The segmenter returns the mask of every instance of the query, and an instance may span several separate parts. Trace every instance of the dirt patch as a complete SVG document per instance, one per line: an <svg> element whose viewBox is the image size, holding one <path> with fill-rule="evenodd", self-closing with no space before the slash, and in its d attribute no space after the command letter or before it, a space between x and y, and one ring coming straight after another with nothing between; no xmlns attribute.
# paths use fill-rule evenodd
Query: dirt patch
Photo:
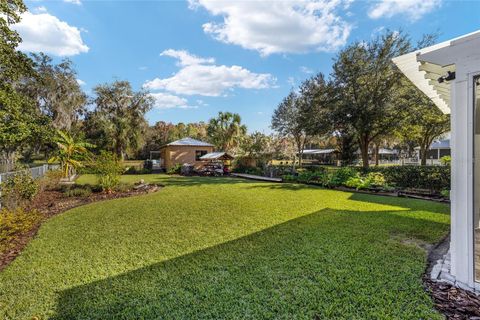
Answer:
<svg viewBox="0 0 480 320"><path fill-rule="evenodd" d="M412 246L412 245L424 250L427 252L432 248L432 246L431 244L420 239L412 238L410 238L401 240L402 245L403 244Z"/></svg>
<svg viewBox="0 0 480 320"><path fill-rule="evenodd" d="M433 245L423 240L416 238L408 237L403 234L393 233L390 236L391 240L401 243L403 245L410 246L414 246L419 248L425 251L425 252L429 252L432 249Z"/></svg>
<svg viewBox="0 0 480 320"><path fill-rule="evenodd" d="M0 253L0 271L3 269L17 257L26 246L31 239L35 236L42 223L51 217L76 207L95 202L106 200L122 198L157 192L163 187L162 185L148 184L143 184L132 187L132 189L120 192L108 193L94 193L86 197L66 197L61 191L43 191L39 193L26 209L29 210L36 210L41 213L42 217L40 221L31 228L28 232L17 235L12 241L6 251Z"/></svg>

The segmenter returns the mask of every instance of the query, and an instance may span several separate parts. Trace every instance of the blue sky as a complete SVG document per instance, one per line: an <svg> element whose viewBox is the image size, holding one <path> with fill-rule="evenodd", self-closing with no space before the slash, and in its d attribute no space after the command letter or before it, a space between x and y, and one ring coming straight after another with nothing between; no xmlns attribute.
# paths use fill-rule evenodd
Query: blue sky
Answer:
<svg viewBox="0 0 480 320"><path fill-rule="evenodd" d="M202 0L180 1L96 1L80 0L48 1L26 1L29 11L16 27L24 39L21 49L25 51L44 51L57 59L68 57L73 61L78 71L78 80L88 95L95 85L117 79L130 81L135 89L146 88L156 97L156 107L146 115L151 124L159 120L175 122L207 121L219 111L239 112L250 131L257 130L268 133L271 115L277 105L290 89L315 72L330 73L333 58L338 51L351 42L367 40L387 28L394 30L402 29L417 40L423 33L439 32L441 41L480 29L480 1L403 0L359 1L354 0L276 1L212 1Z"/></svg>

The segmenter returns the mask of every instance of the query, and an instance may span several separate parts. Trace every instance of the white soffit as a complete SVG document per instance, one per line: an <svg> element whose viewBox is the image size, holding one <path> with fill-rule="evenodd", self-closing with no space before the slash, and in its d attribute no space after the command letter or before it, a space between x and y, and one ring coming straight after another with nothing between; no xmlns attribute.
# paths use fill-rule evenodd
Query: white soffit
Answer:
<svg viewBox="0 0 480 320"><path fill-rule="evenodd" d="M393 61L409 80L413 83L432 100L437 107L444 113L450 113L450 84L447 82L439 83L438 78L446 75L448 71L455 72L455 67L454 63L462 59L466 59L472 55L479 55L480 41L480 30L475 32L413 52L394 58Z"/></svg>

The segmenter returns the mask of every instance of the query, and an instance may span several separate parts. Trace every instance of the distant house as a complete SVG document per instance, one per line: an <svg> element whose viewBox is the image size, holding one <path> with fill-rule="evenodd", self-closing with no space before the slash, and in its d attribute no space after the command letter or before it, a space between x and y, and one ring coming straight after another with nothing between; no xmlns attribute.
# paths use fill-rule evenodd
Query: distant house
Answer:
<svg viewBox="0 0 480 320"><path fill-rule="evenodd" d="M390 162L397 161L399 157L398 156L398 151L394 149L380 148L379 147L378 154L379 158L379 162L386 162L386 163ZM371 152L369 151L370 156L371 154L372 159L376 158L373 150Z"/></svg>
<svg viewBox="0 0 480 320"><path fill-rule="evenodd" d="M445 139L441 140L437 140L432 143L426 153L426 157L427 161L434 163L439 163L439 161L442 157L451 155L450 139ZM415 149L418 155L418 159L420 159L421 158L420 153L420 149L421 148L417 147Z"/></svg>
<svg viewBox="0 0 480 320"><path fill-rule="evenodd" d="M334 164L338 158L338 154L340 153L334 149L305 149L303 152L303 160L304 164Z"/></svg>
<svg viewBox="0 0 480 320"><path fill-rule="evenodd" d="M449 139L444 139L446 140L442 140L434 141L431 145L426 155L427 159L439 159L443 157L444 156L451 156L450 141Z"/></svg>
<svg viewBox="0 0 480 320"><path fill-rule="evenodd" d="M200 158L205 155L214 151L214 147L212 144L187 137L167 144L161 147L158 153L160 157L160 167L163 169L168 170L178 164L182 165L185 164L191 164L196 168L200 167L204 164Z"/></svg>

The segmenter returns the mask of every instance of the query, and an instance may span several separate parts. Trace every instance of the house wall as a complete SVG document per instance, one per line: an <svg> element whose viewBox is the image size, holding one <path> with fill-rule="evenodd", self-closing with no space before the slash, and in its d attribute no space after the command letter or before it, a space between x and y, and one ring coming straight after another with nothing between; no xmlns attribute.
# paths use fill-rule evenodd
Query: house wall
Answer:
<svg viewBox="0 0 480 320"><path fill-rule="evenodd" d="M199 147L201 146L167 146L161 149L161 155L164 160L165 158L164 165L165 169L168 170L177 164L183 164L187 163L189 164L193 164L197 169L203 165L203 161L195 161L196 151L205 151L208 153L213 152L214 146Z"/></svg>
<svg viewBox="0 0 480 320"><path fill-rule="evenodd" d="M452 267L451 271L457 280L471 287L479 287L474 280L474 244L473 226L474 206L473 151L474 147L473 134L473 75L479 72L478 61L474 62L466 60L456 64L456 79L452 86L451 94L452 108L451 118L452 128L452 171L451 204L451 249Z"/></svg>

